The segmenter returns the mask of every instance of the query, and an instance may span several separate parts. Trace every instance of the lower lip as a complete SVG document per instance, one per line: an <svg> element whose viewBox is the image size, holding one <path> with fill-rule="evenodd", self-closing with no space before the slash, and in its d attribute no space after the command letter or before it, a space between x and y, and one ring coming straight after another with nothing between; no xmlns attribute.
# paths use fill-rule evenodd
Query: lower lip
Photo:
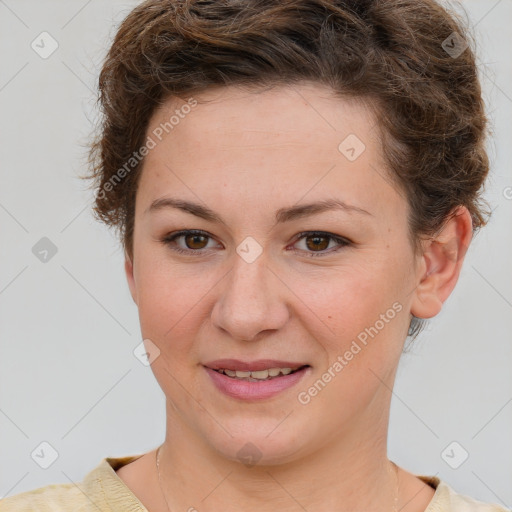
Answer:
<svg viewBox="0 0 512 512"><path fill-rule="evenodd" d="M229 377L207 367L205 369L218 389L225 394L231 397L244 400L260 400L269 398L276 395L281 392L292 387L299 382L310 369L309 366L296 372L267 380L256 382L241 380Z"/></svg>

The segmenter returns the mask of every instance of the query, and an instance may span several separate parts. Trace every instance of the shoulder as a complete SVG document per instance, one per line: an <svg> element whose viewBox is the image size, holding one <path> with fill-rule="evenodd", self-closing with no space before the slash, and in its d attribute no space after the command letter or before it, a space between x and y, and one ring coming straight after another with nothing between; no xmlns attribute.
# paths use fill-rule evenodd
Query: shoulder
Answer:
<svg viewBox="0 0 512 512"><path fill-rule="evenodd" d="M418 477L436 489L434 497L425 512L511 512L511 510L495 503L486 503L464 494L459 493L452 488L447 482L441 480L437 477L429 476L420 476Z"/></svg>
<svg viewBox="0 0 512 512"><path fill-rule="evenodd" d="M87 500L84 495L73 483L68 484L55 484L49 485L17 494L0 500L0 512L49 512L71 510L83 512L87 510Z"/></svg>
<svg viewBox="0 0 512 512"><path fill-rule="evenodd" d="M114 511L127 512L147 512L135 496L114 471L119 468L137 459L141 455L131 455L123 457L109 457L102 459L100 463L86 475L83 481L74 483L51 484L4 498L0 500L0 512L110 512Z"/></svg>
<svg viewBox="0 0 512 512"><path fill-rule="evenodd" d="M510 512L510 509L507 509L496 503L485 503L467 495L457 493L454 489L444 482L441 482L445 490L446 501L448 506L447 510L455 512Z"/></svg>

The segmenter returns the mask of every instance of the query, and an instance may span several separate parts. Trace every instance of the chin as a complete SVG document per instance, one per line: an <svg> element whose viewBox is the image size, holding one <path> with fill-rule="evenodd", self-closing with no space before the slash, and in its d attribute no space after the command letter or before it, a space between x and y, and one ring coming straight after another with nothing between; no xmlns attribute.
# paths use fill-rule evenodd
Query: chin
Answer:
<svg viewBox="0 0 512 512"><path fill-rule="evenodd" d="M242 463L248 467L257 466L274 466L294 462L308 451L305 445L306 433L296 426L293 430L293 434L285 429L280 430L279 422L274 421L270 422L262 422L257 430L254 424L249 428L240 428L240 425L226 425L227 429L232 435L227 434L223 429L217 429L218 435L213 435L211 430L207 433L208 437L206 440L210 447L225 459Z"/></svg>

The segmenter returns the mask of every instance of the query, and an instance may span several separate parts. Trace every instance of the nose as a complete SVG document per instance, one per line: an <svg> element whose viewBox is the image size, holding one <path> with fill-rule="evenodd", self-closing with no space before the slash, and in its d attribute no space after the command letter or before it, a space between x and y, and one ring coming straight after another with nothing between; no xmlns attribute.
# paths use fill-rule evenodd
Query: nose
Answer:
<svg viewBox="0 0 512 512"><path fill-rule="evenodd" d="M218 296L212 311L212 322L214 326L228 333L233 339L249 341L260 339L265 331L275 331L281 329L289 319L289 311L287 302L290 292L273 268L268 265L268 261L263 252L255 261L247 262L236 253L232 268L218 286Z"/></svg>

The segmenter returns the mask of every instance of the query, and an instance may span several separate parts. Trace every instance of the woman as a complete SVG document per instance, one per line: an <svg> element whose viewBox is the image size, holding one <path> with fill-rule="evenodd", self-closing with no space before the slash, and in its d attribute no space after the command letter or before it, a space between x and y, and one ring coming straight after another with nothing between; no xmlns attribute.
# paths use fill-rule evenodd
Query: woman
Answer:
<svg viewBox="0 0 512 512"><path fill-rule="evenodd" d="M164 444L147 454L105 459L80 483L49 486L2 500L0 510L233 511L299 510L318 511L505 511L459 494L437 477L415 475L389 461L386 450L391 391L406 336L418 333L422 320L436 316L455 286L472 236L486 221L479 195L489 169L484 144L486 123L474 56L466 41L467 35L457 19L431 0L341 1L324 0L187 2L150 0L135 8L120 26L99 78L104 120L91 152L98 218L119 229L126 257L125 270L131 294L138 307L146 357L166 397L167 427Z"/></svg>

